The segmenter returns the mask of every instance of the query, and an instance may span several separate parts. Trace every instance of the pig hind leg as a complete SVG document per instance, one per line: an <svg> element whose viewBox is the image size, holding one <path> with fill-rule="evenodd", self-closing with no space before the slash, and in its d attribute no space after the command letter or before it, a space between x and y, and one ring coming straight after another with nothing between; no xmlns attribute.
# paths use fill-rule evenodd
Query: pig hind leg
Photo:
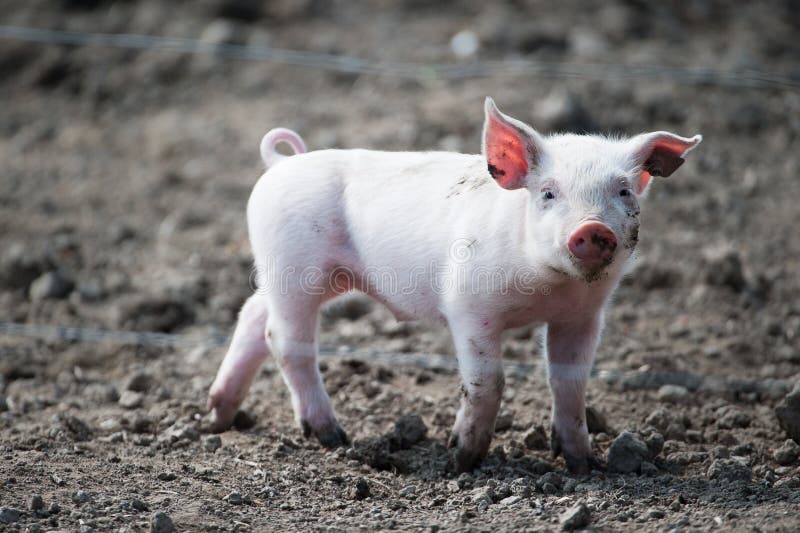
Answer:
<svg viewBox="0 0 800 533"><path fill-rule="evenodd" d="M257 373L258 369L266 358L267 350L264 335L267 318L266 298L262 295L254 294L246 301L241 310L229 348L209 392L208 407L212 414L211 429L215 431L223 431L229 428Z"/></svg>
<svg viewBox="0 0 800 533"><path fill-rule="evenodd" d="M317 340L317 330L321 298L310 294L300 294L291 298L281 297L271 309L275 310L268 319L266 331L266 341L277 362L284 380L290 391L295 417L305 436L315 436L323 446L331 448L347 444L349 440L345 432L339 424L327 393L324 387L317 360L318 351Z"/></svg>

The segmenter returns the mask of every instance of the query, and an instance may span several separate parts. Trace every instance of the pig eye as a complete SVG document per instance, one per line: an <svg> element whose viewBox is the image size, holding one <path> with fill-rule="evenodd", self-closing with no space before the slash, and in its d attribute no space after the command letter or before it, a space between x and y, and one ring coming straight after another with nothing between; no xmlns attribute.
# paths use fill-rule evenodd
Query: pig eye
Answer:
<svg viewBox="0 0 800 533"><path fill-rule="evenodd" d="M628 197L632 195L632 191L630 189L626 188L619 190L619 196L622 197Z"/></svg>
<svg viewBox="0 0 800 533"><path fill-rule="evenodd" d="M548 190L546 190L542 192L542 199L546 201L553 200L555 199L555 195L552 191Z"/></svg>

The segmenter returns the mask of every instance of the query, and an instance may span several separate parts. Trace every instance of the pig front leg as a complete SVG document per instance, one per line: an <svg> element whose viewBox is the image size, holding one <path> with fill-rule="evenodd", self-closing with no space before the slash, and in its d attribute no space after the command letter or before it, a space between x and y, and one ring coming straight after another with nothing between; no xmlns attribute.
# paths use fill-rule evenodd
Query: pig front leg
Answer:
<svg viewBox="0 0 800 533"><path fill-rule="evenodd" d="M562 453L571 472L580 474L587 473L597 464L591 449L585 414L585 391L595 353L599 340L601 317L592 317L591 319L578 321L570 324L549 324L547 328L547 349L548 377L553 399L551 421L551 449L554 456Z"/></svg>
<svg viewBox="0 0 800 533"><path fill-rule="evenodd" d="M462 382L462 398L460 407L448 446L455 449L455 465L458 472L470 471L487 454L494 432L494 426L500 404L505 381L502 364L499 335L482 331L478 328L458 326L453 331Z"/></svg>

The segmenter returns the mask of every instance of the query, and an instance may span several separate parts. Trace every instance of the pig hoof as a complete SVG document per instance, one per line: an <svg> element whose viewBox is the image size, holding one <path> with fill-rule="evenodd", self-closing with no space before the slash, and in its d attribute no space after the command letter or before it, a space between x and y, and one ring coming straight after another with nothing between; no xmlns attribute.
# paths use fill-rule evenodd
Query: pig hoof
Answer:
<svg viewBox="0 0 800 533"><path fill-rule="evenodd" d="M209 398L207 406L211 413L211 419L207 427L208 431L214 433L219 433L227 431L231 426L232 424L238 409L234 406L227 406L216 403L213 398Z"/></svg>
<svg viewBox="0 0 800 533"><path fill-rule="evenodd" d="M336 422L333 427L324 428L319 430L313 429L308 422L302 420L301 425L305 437L315 436L323 447L330 449L336 448L350 444L350 439L342 427Z"/></svg>
<svg viewBox="0 0 800 533"><path fill-rule="evenodd" d="M567 467L570 473L576 475L587 475L593 470L598 470L602 468L601 464L593 455L583 456L575 456L567 454L564 454L564 458L567 464Z"/></svg>
<svg viewBox="0 0 800 533"><path fill-rule="evenodd" d="M474 469L481 461L486 453L479 450L470 449L462 445L458 435L454 432L450 437L447 444L448 448L455 448L454 461L456 473L461 473L468 472Z"/></svg>

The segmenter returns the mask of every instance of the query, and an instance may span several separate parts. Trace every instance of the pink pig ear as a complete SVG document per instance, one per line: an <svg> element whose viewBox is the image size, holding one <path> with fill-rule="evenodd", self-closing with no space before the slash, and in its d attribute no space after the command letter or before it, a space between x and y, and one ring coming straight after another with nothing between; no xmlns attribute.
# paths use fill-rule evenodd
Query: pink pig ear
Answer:
<svg viewBox="0 0 800 533"><path fill-rule="evenodd" d="M492 98L487 97L485 103L485 120L483 134L483 153L487 160L489 172L500 186L507 189L517 189L525 186L527 175L534 169L541 157L541 138L533 129L521 122L505 115L499 111Z"/></svg>
<svg viewBox="0 0 800 533"><path fill-rule="evenodd" d="M636 163L641 169L639 178L634 187L636 194L641 194L645 192L650 182L652 176L669 176L684 163L684 157L703 140L701 135L696 135L691 138L685 138L668 132L660 131L652 133L643 134L633 138Z"/></svg>

